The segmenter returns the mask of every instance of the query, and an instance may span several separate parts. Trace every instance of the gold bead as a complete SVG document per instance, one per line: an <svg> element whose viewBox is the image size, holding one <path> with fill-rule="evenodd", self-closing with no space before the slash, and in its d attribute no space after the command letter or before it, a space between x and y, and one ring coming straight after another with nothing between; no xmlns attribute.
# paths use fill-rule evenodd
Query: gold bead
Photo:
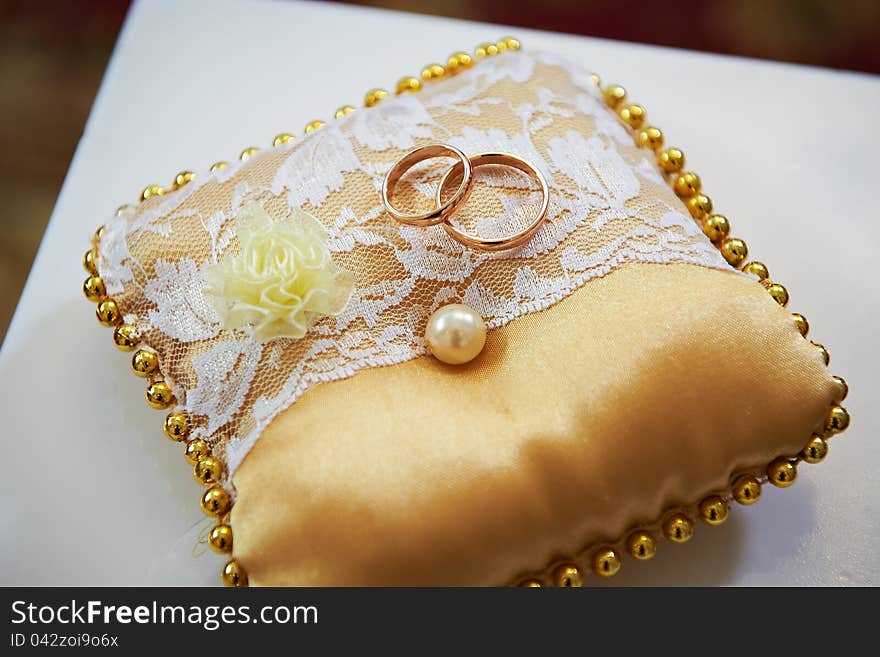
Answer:
<svg viewBox="0 0 880 657"><path fill-rule="evenodd" d="M843 401L847 397L848 391L848 385L842 377L835 375L833 378L836 389L835 400L838 403Z"/></svg>
<svg viewBox="0 0 880 657"><path fill-rule="evenodd" d="M219 460L211 456L206 456L195 463L193 472L195 480L203 485L210 485L216 483L220 478L223 471L223 467Z"/></svg>
<svg viewBox="0 0 880 657"><path fill-rule="evenodd" d="M543 584L539 580L535 579L527 579L520 582L517 586L525 588L536 588L543 587Z"/></svg>
<svg viewBox="0 0 880 657"><path fill-rule="evenodd" d="M670 540L674 542L681 543L688 541L692 537L693 531L693 522L683 514L678 513L668 518L663 524L664 535Z"/></svg>
<svg viewBox="0 0 880 657"><path fill-rule="evenodd" d="M105 225L101 225L95 232L92 239L95 244L99 243L105 234L107 229ZM128 207L127 205L123 207Z"/></svg>
<svg viewBox="0 0 880 657"><path fill-rule="evenodd" d="M770 483L778 487L783 488L791 486L797 478L797 468L795 463L783 457L780 457L771 462L768 467L766 472Z"/></svg>
<svg viewBox="0 0 880 657"><path fill-rule="evenodd" d="M137 330L133 325L127 324L121 324L114 329L113 336L113 340L116 347L122 351L131 351L137 346Z"/></svg>
<svg viewBox="0 0 880 657"><path fill-rule="evenodd" d="M121 319L118 307L114 299L110 298L106 298L98 302L96 309L96 315L99 322L106 326L114 326L120 323Z"/></svg>
<svg viewBox="0 0 880 657"><path fill-rule="evenodd" d="M428 82L435 81L441 79L445 76L446 72L445 68L441 64L434 63L426 66L422 69L420 74L423 81Z"/></svg>
<svg viewBox="0 0 880 657"><path fill-rule="evenodd" d="M159 185L154 184L146 187L141 191L140 198L141 201L145 201L150 198L158 196L164 195L166 190Z"/></svg>
<svg viewBox="0 0 880 657"><path fill-rule="evenodd" d="M194 465L202 458L206 457L210 452L210 448L204 440L197 438L186 443L184 451L184 457L190 464Z"/></svg>
<svg viewBox="0 0 880 657"><path fill-rule="evenodd" d="M473 66L473 58L467 53L460 51L458 51L449 56L447 60L446 69L448 74L454 75Z"/></svg>
<svg viewBox="0 0 880 657"><path fill-rule="evenodd" d="M793 313L792 318L796 328L801 335L805 337L808 335L809 329L809 324L806 318L802 314L798 313Z"/></svg>
<svg viewBox="0 0 880 657"><path fill-rule="evenodd" d="M467 305L454 303L442 306L433 312L428 321L425 330L425 341L430 352L439 360L445 363L456 365L470 362L480 354L486 342L487 329L484 321L478 313Z"/></svg>
<svg viewBox="0 0 880 657"><path fill-rule="evenodd" d="M662 147L663 143L663 135L661 130L655 127L649 126L641 129L636 136L636 142L639 147L649 148L655 151Z"/></svg>
<svg viewBox="0 0 880 657"><path fill-rule="evenodd" d="M93 248L87 251L86 251L83 257L83 266L87 273L93 276L98 276L97 261L98 257L96 249Z"/></svg>
<svg viewBox="0 0 880 657"><path fill-rule="evenodd" d="M833 406L830 410L826 418L824 426L825 430L828 434L835 434L840 433L846 430L850 423L850 417L848 411L844 408L840 406Z"/></svg>
<svg viewBox="0 0 880 657"><path fill-rule="evenodd" d="M701 180L697 174L690 172L686 172L679 175L676 179L673 186L675 192L681 199L689 198L699 193L701 188Z"/></svg>
<svg viewBox="0 0 880 657"><path fill-rule="evenodd" d="M598 87L601 87L601 79L599 75L595 73L591 73L590 78L592 83Z"/></svg>
<svg viewBox="0 0 880 657"><path fill-rule="evenodd" d="M725 500L717 496L710 496L701 501L699 508L700 514L703 521L710 525L715 526L722 524L727 519L729 512L729 505Z"/></svg>
<svg viewBox="0 0 880 657"><path fill-rule="evenodd" d="M248 159L254 155L259 152L259 148L253 146L244 149L239 155L239 159L243 161Z"/></svg>
<svg viewBox="0 0 880 657"><path fill-rule="evenodd" d="M272 143L274 147L277 147L292 141L295 139L294 135L287 133L281 133L275 136Z"/></svg>
<svg viewBox="0 0 880 657"><path fill-rule="evenodd" d="M134 373L141 377L145 377L149 376L154 372L159 369L159 358L154 351L148 351L145 349L138 349L131 358L131 368Z"/></svg>
<svg viewBox="0 0 880 657"><path fill-rule="evenodd" d="M495 44L498 49L499 53L500 54L506 52L507 48L507 47L506 43L502 40L503 41L499 41Z"/></svg>
<svg viewBox="0 0 880 657"><path fill-rule="evenodd" d="M483 42L485 43L478 44L475 49L474 54L477 59L481 59L499 54L499 51L497 45L489 42Z"/></svg>
<svg viewBox="0 0 880 657"><path fill-rule="evenodd" d="M230 587L246 587L248 584L248 578L244 569L234 558L225 564L222 571L222 580L225 586Z"/></svg>
<svg viewBox="0 0 880 657"><path fill-rule="evenodd" d="M760 282L769 279L769 271L767 267L764 263L757 261L753 261L746 264L742 269L744 273L756 276Z"/></svg>
<svg viewBox="0 0 880 657"><path fill-rule="evenodd" d="M219 554L228 553L232 551L233 545L233 535L232 528L227 524L221 524L214 527L209 534L208 543L212 550Z"/></svg>
<svg viewBox="0 0 880 657"><path fill-rule="evenodd" d="M767 290L771 297L780 305L784 307L789 303L789 295L787 289L779 283L772 283L767 286Z"/></svg>
<svg viewBox="0 0 880 657"><path fill-rule="evenodd" d="M612 108L615 108L625 101L627 94L625 88L619 85L611 85L603 91L603 93L607 105Z"/></svg>
<svg viewBox="0 0 880 657"><path fill-rule="evenodd" d="M502 38L499 42L499 46L502 42L505 45L507 50L516 51L521 50L521 44L519 40L513 37L508 36Z"/></svg>
<svg viewBox="0 0 880 657"><path fill-rule="evenodd" d="M738 238L726 238L721 244L720 251L725 260L733 267L739 267L745 260L748 254L748 249L746 243L742 240Z"/></svg>
<svg viewBox="0 0 880 657"><path fill-rule="evenodd" d="M131 366L134 373L140 377L148 377L158 370L159 362L156 352L140 349L133 354L131 362Z"/></svg>
<svg viewBox="0 0 880 657"><path fill-rule="evenodd" d="M621 569L621 561L619 556L616 551L611 548L602 548L593 554L591 563L593 571L597 574L603 577L610 577L616 574Z"/></svg>
<svg viewBox="0 0 880 657"><path fill-rule="evenodd" d="M145 395L147 403L153 408L158 409L164 409L169 407L174 401L172 392L168 384L163 381L156 381L148 386Z"/></svg>
<svg viewBox="0 0 880 657"><path fill-rule="evenodd" d="M825 365L828 366L830 363L830 354L824 345L818 343L812 342L813 345L819 352Z"/></svg>
<svg viewBox="0 0 880 657"><path fill-rule="evenodd" d="M134 206L127 204L123 204L117 208L115 212L115 216L120 217L127 215L135 210Z"/></svg>
<svg viewBox="0 0 880 657"><path fill-rule="evenodd" d="M750 475L745 475L738 478L734 483L732 487L732 492L735 500L742 505L750 505L756 503L761 495L762 486L758 479Z"/></svg>
<svg viewBox="0 0 880 657"><path fill-rule="evenodd" d="M173 189L178 189L194 180L196 178L196 174L191 171L182 171L176 175L173 184Z"/></svg>
<svg viewBox="0 0 880 657"><path fill-rule="evenodd" d="M642 126L646 118L646 111L641 105L633 104L623 108L619 111L619 115L622 120L632 128L636 129Z"/></svg>
<svg viewBox="0 0 880 657"><path fill-rule="evenodd" d="M204 492L201 498L201 508L206 515L217 517L224 515L230 510L232 503L229 493L222 486L213 486Z"/></svg>
<svg viewBox="0 0 880 657"><path fill-rule="evenodd" d="M668 148L658 155L658 164L663 171L667 173L677 173L681 171L685 164L685 157L683 152L677 148Z"/></svg>
<svg viewBox="0 0 880 657"><path fill-rule="evenodd" d="M218 161L211 165L209 170L213 173L220 170L228 168L230 166L228 162L222 161Z"/></svg>
<svg viewBox="0 0 880 657"><path fill-rule="evenodd" d="M190 430L188 417L185 413L173 412L167 415L163 424L163 431L169 439L179 442L185 440Z"/></svg>
<svg viewBox="0 0 880 657"><path fill-rule="evenodd" d="M690 214L694 219L701 220L707 215L712 212L713 206L711 199L703 194L699 193L687 199L686 205Z"/></svg>
<svg viewBox="0 0 880 657"><path fill-rule="evenodd" d="M364 103L366 107L373 107L386 97L389 93L385 90L380 88L375 88L368 91L365 96Z"/></svg>
<svg viewBox="0 0 880 657"><path fill-rule="evenodd" d="M800 453L804 461L813 464L821 462L827 456L828 450L828 444L823 437L814 434L810 440Z"/></svg>
<svg viewBox="0 0 880 657"><path fill-rule="evenodd" d="M309 134L322 127L326 125L325 121L318 119L310 122L305 126L304 130L304 134Z"/></svg>
<svg viewBox="0 0 880 657"><path fill-rule="evenodd" d="M93 275L86 278L82 287L84 295L89 301L96 302L106 294L105 286L102 279L98 276Z"/></svg>
<svg viewBox="0 0 880 657"><path fill-rule="evenodd" d="M638 531L629 536L627 542L627 547L631 555L635 558L641 560L647 560L655 556L657 545L655 540L651 534L643 531Z"/></svg>
<svg viewBox="0 0 880 657"><path fill-rule="evenodd" d="M579 587L583 586L583 576L578 567L573 564L563 564L554 571L553 581L557 587Z"/></svg>
<svg viewBox="0 0 880 657"><path fill-rule="evenodd" d="M422 87L422 83L420 79L412 76L406 76L398 80L396 87L396 94L399 95L408 92L418 92Z"/></svg>
<svg viewBox="0 0 880 657"><path fill-rule="evenodd" d="M355 111L354 107L350 105L344 105L337 109L334 113L334 118L338 120Z"/></svg>
<svg viewBox="0 0 880 657"><path fill-rule="evenodd" d="M729 221L724 215L715 214L704 217L702 224L702 232L714 243L720 242L728 236L730 229L730 225Z"/></svg>

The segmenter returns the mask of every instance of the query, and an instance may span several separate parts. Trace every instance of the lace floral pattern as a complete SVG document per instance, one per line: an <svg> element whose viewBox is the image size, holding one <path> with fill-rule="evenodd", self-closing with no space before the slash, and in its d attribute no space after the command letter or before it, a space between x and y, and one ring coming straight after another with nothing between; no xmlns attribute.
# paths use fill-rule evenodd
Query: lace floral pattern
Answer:
<svg viewBox="0 0 880 657"><path fill-rule="evenodd" d="M423 332L429 314L441 304L463 301L480 312L491 329L522 315L549 307L588 281L629 261L684 262L722 269L730 269L667 187L649 152L634 146L632 138L606 106L586 71L552 55L519 53L493 58L458 76L354 113L305 137L194 181L177 192L145 201L138 209L111 219L100 247L100 272L128 322L136 325L143 341L159 353L163 377L172 385L179 409L192 414L195 435L208 441L231 475L270 421L312 386L354 375L359 369L403 362L426 353ZM552 192L548 220L529 244L513 252L483 253L466 249L437 226L426 229L398 224L384 213L377 190L386 171L409 148L437 141L454 144L466 152L507 151L527 159L544 173ZM277 222L299 208L319 219L327 235L326 245L339 267L355 275L351 300L338 315L321 317L301 339L280 338L260 343L249 329L221 330L220 319L205 298L206 275L225 255L238 253L241 247L232 230L236 214L256 202ZM468 205L472 229L485 235L523 223L537 195L521 177L502 170L483 173ZM447 164L439 161L415 171L397 185L401 202L426 205Z"/></svg>

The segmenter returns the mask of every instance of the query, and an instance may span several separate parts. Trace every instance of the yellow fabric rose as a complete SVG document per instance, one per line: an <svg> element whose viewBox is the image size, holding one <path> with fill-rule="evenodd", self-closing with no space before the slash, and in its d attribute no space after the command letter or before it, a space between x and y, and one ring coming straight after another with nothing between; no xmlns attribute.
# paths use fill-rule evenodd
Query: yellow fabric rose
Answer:
<svg viewBox="0 0 880 657"><path fill-rule="evenodd" d="M227 254L218 263L205 268L204 275L206 282L205 297L218 314L224 329L234 329L249 325L253 326L254 339L263 341L280 337L301 338L321 316L338 314L347 304L353 290L354 276L336 266L326 245L326 232L316 219L304 211L295 209L287 219L276 221L257 203L250 203L242 208L235 221L235 230L240 246L239 254Z"/></svg>

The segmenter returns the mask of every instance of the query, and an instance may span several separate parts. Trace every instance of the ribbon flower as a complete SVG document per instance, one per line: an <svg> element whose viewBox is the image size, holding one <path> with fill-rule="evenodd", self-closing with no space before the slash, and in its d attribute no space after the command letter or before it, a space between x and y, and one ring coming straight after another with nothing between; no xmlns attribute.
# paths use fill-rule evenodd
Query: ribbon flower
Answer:
<svg viewBox="0 0 880 657"><path fill-rule="evenodd" d="M275 221L258 203L250 203L242 208L235 221L235 230L240 246L239 254L227 253L219 262L205 268L206 298L219 315L223 328L232 330L248 325L253 326L253 338L263 341L281 337L300 339L320 317L339 314L348 302L353 291L354 275L336 266L326 245L327 236L323 227L311 214L296 208L285 220Z"/></svg>

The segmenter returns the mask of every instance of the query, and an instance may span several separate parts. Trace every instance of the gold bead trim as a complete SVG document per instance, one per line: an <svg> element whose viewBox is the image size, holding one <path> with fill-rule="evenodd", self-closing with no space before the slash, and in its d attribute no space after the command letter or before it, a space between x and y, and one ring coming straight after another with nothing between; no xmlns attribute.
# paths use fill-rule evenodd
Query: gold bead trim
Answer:
<svg viewBox="0 0 880 657"><path fill-rule="evenodd" d="M711 496L704 499L699 505L699 510L702 520L708 524L714 526L719 525L726 521L729 513L729 501L719 496Z"/></svg>
<svg viewBox="0 0 880 657"><path fill-rule="evenodd" d="M96 303L96 314L100 323L114 328L113 342L121 351L134 351L130 364L135 375L148 379L146 402L155 409L169 409L175 402L172 388L163 380L158 355L150 349L139 347L140 336L136 325L124 323L115 300L107 296L98 268L98 245L104 233L103 225L94 234L91 247L83 257L83 266L88 275L81 288L87 299ZM217 553L232 553L233 531L227 520L235 500L221 484L224 474L222 463L211 455L211 447L201 438L188 439L193 428L190 419L185 413L172 410L164 419L163 431L170 440L184 443L184 457L193 468L193 475L198 482L209 487L200 499L200 505L204 513L219 520L208 536L209 546ZM512 37L506 37L493 44L480 44L472 55L462 51L453 52L446 60L446 64L429 64L423 68L419 77L407 76L400 79L395 88L397 94L419 92L424 85L457 74L472 67L477 59L521 48L520 42ZM156 184L145 186L139 196L139 201L144 202L180 188L197 178L193 171L182 171L176 175L168 189ZM225 564L220 578L228 586L247 586L248 578L243 566L233 558ZM385 89L373 88L365 94L364 107L373 107L389 95ZM296 140L292 133L284 132L273 137L272 147L281 147ZM339 121L357 109L351 105L343 105L335 111L334 118ZM325 126L325 120L317 119L306 124L303 132L307 135ZM244 161L256 155L260 149L252 146L242 150L237 159ZM209 167L210 174L230 167L227 161L217 161ZM117 211L118 216L132 206L121 206Z"/></svg>
<svg viewBox="0 0 880 657"><path fill-rule="evenodd" d="M221 577L224 584L229 587L246 587L248 584L248 578L246 573L237 560L233 559L225 564L221 573Z"/></svg>
<svg viewBox="0 0 880 657"><path fill-rule="evenodd" d="M143 349L139 349L134 354L132 358L131 365L134 374L142 378L151 376L158 370L158 357L155 352L150 351Z"/></svg>
<svg viewBox="0 0 880 657"><path fill-rule="evenodd" d="M408 92L419 92L422 88L422 81L418 78L411 76L406 76L397 81L396 88L396 94L399 95Z"/></svg>
<svg viewBox="0 0 880 657"><path fill-rule="evenodd" d="M209 534L208 543L212 550L220 554L231 553L233 546L233 536L231 527L227 524L219 524L214 527Z"/></svg>
<svg viewBox="0 0 880 657"><path fill-rule="evenodd" d="M137 328L129 324L122 324L114 328L113 339L114 343L117 348L122 351L131 351L136 347L138 340Z"/></svg>
<svg viewBox="0 0 880 657"><path fill-rule="evenodd" d="M318 119L310 122L304 127L304 134L309 134L322 127L327 124L322 120Z"/></svg>
<svg viewBox="0 0 880 657"><path fill-rule="evenodd" d="M672 542L681 543L691 539L697 519L712 527L725 522L730 512L730 503L734 501L742 505L752 505L760 499L763 484L769 483L782 489L795 484L799 462L818 463L827 457L830 437L847 429L850 422L850 415L840 404L848 394L848 386L840 376L833 376L836 388L835 403L830 407L821 432L812 434L803 449L796 455L781 455L764 468L735 473L727 490L708 494L692 507L669 509L655 525L634 528L621 539L602 547L588 546L575 557L552 563L542 572L528 574L518 579L519 585L527 587L556 586L583 586L585 573L589 571L601 576L612 576L623 566L618 555L626 553L638 560L648 560L656 554L658 536L663 536ZM641 105L627 104L627 93L624 87L614 84L601 90L608 106L615 110L623 124L631 130L636 145L654 152L656 161L675 194L683 201L692 217L730 265L757 279L780 306L787 306L790 299L788 290L782 285L771 280L767 266L759 261L747 262L749 248L742 239L730 236L731 224L726 216L715 213L711 198L702 192L702 181L696 173L684 171L685 155L679 148L663 148L663 133L658 127L646 126L647 112ZM797 331L806 339L810 325L803 315L794 312L792 320ZM829 364L830 356L824 345L812 343L823 362ZM593 82L599 87L601 78L593 74Z"/></svg>

